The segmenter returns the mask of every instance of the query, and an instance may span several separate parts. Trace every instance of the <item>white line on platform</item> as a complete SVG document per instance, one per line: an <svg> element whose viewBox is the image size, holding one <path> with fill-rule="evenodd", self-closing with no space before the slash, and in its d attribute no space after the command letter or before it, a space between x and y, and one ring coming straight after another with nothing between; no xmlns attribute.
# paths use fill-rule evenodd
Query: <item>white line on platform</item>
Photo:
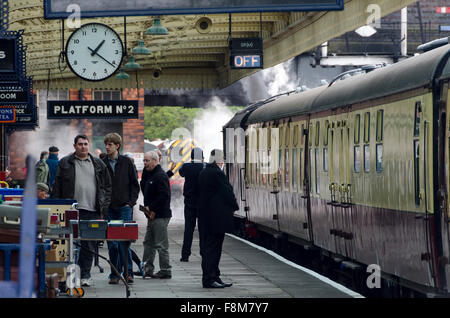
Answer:
<svg viewBox="0 0 450 318"><path fill-rule="evenodd" d="M355 298L366 298L358 293L351 290L344 286L333 281L326 277L306 268L292 262L279 255L272 251L257 245L253 243L231 234L226 233L226 235L243 242L249 245L270 255L282 262L295 268L303 271L311 275L341 291Z"/></svg>

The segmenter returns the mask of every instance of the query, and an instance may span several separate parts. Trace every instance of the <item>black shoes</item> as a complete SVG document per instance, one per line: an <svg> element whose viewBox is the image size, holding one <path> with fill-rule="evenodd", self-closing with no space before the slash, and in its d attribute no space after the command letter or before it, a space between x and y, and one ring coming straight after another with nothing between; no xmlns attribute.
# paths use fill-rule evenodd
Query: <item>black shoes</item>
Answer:
<svg viewBox="0 0 450 318"><path fill-rule="evenodd" d="M152 278L167 279L171 279L172 277L172 275L168 273L164 273L158 272L159 273L149 275L145 275L148 276Z"/></svg>
<svg viewBox="0 0 450 318"><path fill-rule="evenodd" d="M210 284L205 284L204 283L203 288L222 288L226 287L224 285L217 282L214 282Z"/></svg>
<svg viewBox="0 0 450 318"><path fill-rule="evenodd" d="M180 262L188 262L189 261L188 258L186 258L182 257L180 260Z"/></svg>
<svg viewBox="0 0 450 318"><path fill-rule="evenodd" d="M224 283L219 277L217 280L210 284L205 284L204 283L203 288L221 288L230 287L234 284L230 283Z"/></svg>

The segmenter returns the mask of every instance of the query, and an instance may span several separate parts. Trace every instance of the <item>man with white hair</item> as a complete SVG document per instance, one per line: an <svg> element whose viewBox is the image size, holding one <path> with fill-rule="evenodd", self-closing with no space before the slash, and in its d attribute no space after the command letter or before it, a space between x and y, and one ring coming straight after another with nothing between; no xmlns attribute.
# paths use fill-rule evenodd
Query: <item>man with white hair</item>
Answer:
<svg viewBox="0 0 450 318"><path fill-rule="evenodd" d="M143 262L145 263L144 270L146 276L163 279L171 278L171 266L169 260L169 246L167 229L172 213L170 207L171 192L168 177L159 164L159 159L158 154L154 151L150 151L144 154L144 168L147 172L148 176L144 183L141 182L141 189L144 195L144 204L148 221L147 229L143 244L144 248ZM154 275L154 267L153 263L157 252L158 250L160 271Z"/></svg>
<svg viewBox="0 0 450 318"><path fill-rule="evenodd" d="M199 219L200 245L202 260L202 280L203 288L222 288L232 286L232 283L224 283L220 278L220 274L219 265L225 233L229 233L233 232L233 212L239 209L232 187L227 178L221 169L224 163L224 158L223 151L219 149L213 149L210 157L209 164L200 172L198 181L199 187Z"/></svg>

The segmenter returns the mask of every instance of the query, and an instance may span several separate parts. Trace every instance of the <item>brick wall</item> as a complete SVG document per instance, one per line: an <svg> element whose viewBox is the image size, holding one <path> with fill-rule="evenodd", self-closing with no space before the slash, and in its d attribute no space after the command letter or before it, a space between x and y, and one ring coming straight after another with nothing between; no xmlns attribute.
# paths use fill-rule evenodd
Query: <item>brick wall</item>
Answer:
<svg viewBox="0 0 450 318"><path fill-rule="evenodd" d="M139 98L137 89L123 89L122 94L122 98L125 100L139 100L139 119L130 119L123 123L123 141L124 147L123 152L144 153L144 90L143 88L139 90Z"/></svg>

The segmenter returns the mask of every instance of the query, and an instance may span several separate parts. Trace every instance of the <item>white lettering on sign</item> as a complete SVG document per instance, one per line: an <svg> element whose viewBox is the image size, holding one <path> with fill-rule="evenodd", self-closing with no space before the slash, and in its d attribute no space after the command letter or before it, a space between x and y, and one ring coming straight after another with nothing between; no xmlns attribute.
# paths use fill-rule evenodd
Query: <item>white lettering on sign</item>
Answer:
<svg viewBox="0 0 450 318"><path fill-rule="evenodd" d="M2 59L6 58L6 54L5 51L0 51L0 59Z"/></svg>
<svg viewBox="0 0 450 318"><path fill-rule="evenodd" d="M0 93L0 99L16 99L16 94L14 93Z"/></svg>
<svg viewBox="0 0 450 318"><path fill-rule="evenodd" d="M62 114L73 114L77 115L92 114L92 115L99 114L122 114L125 112L129 114L134 114L134 107L129 105L115 105L115 113L112 105L73 105L69 106L63 105L53 105L53 111L55 115Z"/></svg>

